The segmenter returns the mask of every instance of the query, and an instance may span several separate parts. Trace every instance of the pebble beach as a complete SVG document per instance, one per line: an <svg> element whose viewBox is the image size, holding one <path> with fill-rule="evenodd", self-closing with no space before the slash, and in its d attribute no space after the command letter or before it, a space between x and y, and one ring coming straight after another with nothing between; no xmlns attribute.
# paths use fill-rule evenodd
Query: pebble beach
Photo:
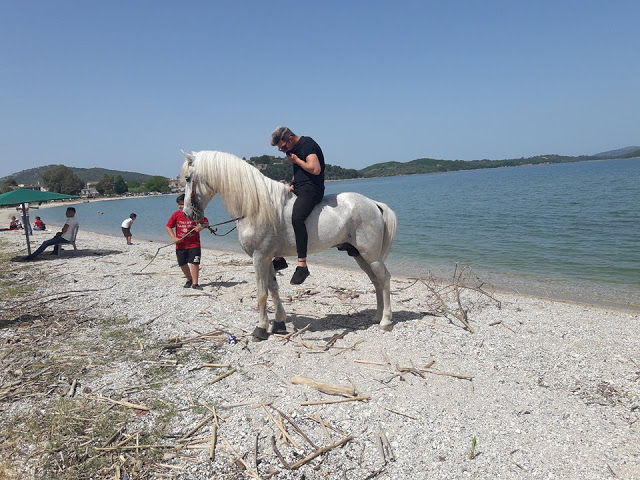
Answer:
<svg viewBox="0 0 640 480"><path fill-rule="evenodd" d="M255 275L249 256L204 248L199 291L186 288L171 245L137 239L134 225L132 246L122 237L79 231L76 250L65 246L61 258L44 254L32 262L19 261L26 253L24 232L0 232L5 260L0 328L1 400L0 433L0 478L24 478L323 479L639 479L640 470L640 311L557 301L492 290L489 285L442 285L424 277L392 277L393 330L386 333L370 322L375 312L375 295L366 275L358 270L309 263L311 275L300 287L288 284L293 267L276 274L287 314L288 335L273 335L263 343L250 341L257 319ZM26 418L50 413L61 400L92 409L96 417L122 413L104 435L87 426L57 447L56 461L46 459L52 449L44 437L29 439ZM70 475L72 446L105 461L84 477ZM56 231L50 231L34 232L32 250ZM39 388L42 370L55 375ZM8 295L7 285L27 288ZM46 360L48 365L37 372L33 364ZM151 436L162 422L162 435Z"/></svg>

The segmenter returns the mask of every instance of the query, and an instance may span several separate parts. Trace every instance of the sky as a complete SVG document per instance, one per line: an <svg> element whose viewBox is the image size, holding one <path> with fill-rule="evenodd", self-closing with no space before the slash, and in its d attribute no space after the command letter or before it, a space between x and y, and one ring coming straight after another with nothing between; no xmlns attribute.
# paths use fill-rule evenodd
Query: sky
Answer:
<svg viewBox="0 0 640 480"><path fill-rule="evenodd" d="M430 158L460 160L517 158L545 154L576 155L597 153L640 143L640 4L637 0L441 1L324 0L320 1L254 0L165 1L119 0L0 0L0 177L26 169L55 163L75 167L97 167L175 177L184 159L179 151L221 150L243 157L280 154L270 143L270 134L279 124L289 126L295 134L312 136L321 145L327 163L357 169L382 162Z"/></svg>

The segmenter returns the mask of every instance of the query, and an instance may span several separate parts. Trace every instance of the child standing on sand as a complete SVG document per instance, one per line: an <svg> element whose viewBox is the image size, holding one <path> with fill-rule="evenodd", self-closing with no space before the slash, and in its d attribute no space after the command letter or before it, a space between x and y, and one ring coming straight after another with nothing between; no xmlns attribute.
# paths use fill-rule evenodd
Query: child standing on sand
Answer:
<svg viewBox="0 0 640 480"><path fill-rule="evenodd" d="M187 280L183 288L203 289L198 283L199 279L199 268L201 256L201 252L200 231L208 227L208 219L205 217L198 222L191 220L183 214L185 194L181 194L177 198L178 209L170 218L166 225L166 229L176 246L176 253L178 264L183 272ZM173 230L175 227L175 234Z"/></svg>
<svg viewBox="0 0 640 480"><path fill-rule="evenodd" d="M126 239L127 243L127 245L132 245L131 240L132 240L131 227L137 216L135 213L131 213L129 217L123 221L121 225L121 229Z"/></svg>

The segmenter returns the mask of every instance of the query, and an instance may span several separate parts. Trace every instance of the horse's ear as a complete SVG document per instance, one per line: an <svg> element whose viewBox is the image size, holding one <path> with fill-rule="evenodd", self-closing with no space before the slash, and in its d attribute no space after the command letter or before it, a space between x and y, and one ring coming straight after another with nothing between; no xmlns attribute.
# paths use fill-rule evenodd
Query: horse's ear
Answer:
<svg viewBox="0 0 640 480"><path fill-rule="evenodd" d="M182 153L190 165L192 165L195 159L195 157L193 154L189 154L182 150L181 151Z"/></svg>

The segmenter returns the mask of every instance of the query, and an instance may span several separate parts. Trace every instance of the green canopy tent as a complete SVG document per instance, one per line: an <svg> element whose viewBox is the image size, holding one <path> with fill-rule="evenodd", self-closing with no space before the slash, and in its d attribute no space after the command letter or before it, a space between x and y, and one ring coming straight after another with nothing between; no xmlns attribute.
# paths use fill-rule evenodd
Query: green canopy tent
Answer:
<svg viewBox="0 0 640 480"><path fill-rule="evenodd" d="M52 192L45 192L37 190L25 189L17 189L0 195L0 206L13 206L22 205L23 221L27 244L28 254L31 254L29 235L29 230L26 224L26 211L25 204L30 203L49 201L53 200L74 199L81 198L77 196L63 194Z"/></svg>

